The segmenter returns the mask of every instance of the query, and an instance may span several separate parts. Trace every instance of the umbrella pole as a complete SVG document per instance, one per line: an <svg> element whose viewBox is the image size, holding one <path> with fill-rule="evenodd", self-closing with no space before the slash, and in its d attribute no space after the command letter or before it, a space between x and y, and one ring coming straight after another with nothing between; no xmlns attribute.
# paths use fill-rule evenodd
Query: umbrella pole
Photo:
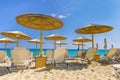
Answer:
<svg viewBox="0 0 120 80"><path fill-rule="evenodd" d="M60 47L61 49L61 45L60 43Z"/></svg>
<svg viewBox="0 0 120 80"><path fill-rule="evenodd" d="M61 45L63 45L60 43L60 48L61 48ZM61 42L61 41L60 41Z"/></svg>
<svg viewBox="0 0 120 80"><path fill-rule="evenodd" d="M40 54L41 58L43 54L42 51L42 43L40 42ZM40 40L41 42L42 40L42 32L44 31L40 30Z"/></svg>
<svg viewBox="0 0 120 80"><path fill-rule="evenodd" d="M92 34L92 48L94 48L94 34Z"/></svg>
<svg viewBox="0 0 120 80"><path fill-rule="evenodd" d="M7 43L5 43L5 51L7 48Z"/></svg>
<svg viewBox="0 0 120 80"><path fill-rule="evenodd" d="M111 44L111 48L113 48L113 44Z"/></svg>
<svg viewBox="0 0 120 80"><path fill-rule="evenodd" d="M98 51L98 43L96 43L96 47Z"/></svg>
<svg viewBox="0 0 120 80"><path fill-rule="evenodd" d="M36 42L36 53L38 53L37 44Z"/></svg>
<svg viewBox="0 0 120 80"><path fill-rule="evenodd" d="M80 46L78 43L78 52L80 49L79 50Z"/></svg>
<svg viewBox="0 0 120 80"><path fill-rule="evenodd" d="M84 52L84 46L82 41L82 52Z"/></svg>
<svg viewBox="0 0 120 80"><path fill-rule="evenodd" d="M18 46L19 38L17 38L16 45L17 48Z"/></svg>
<svg viewBox="0 0 120 80"><path fill-rule="evenodd" d="M56 49L56 40L54 40L54 49Z"/></svg>

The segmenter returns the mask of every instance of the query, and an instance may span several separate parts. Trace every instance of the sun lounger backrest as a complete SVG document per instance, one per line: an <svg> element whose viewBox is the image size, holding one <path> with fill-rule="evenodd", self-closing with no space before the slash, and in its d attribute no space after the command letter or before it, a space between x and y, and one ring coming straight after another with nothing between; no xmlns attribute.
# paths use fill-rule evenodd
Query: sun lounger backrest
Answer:
<svg viewBox="0 0 120 80"><path fill-rule="evenodd" d="M79 50L77 55L78 57L82 57L83 55L82 56L83 52Z"/></svg>
<svg viewBox="0 0 120 80"><path fill-rule="evenodd" d="M32 56L32 55L29 51L29 50L22 48L17 48L12 50L11 51L12 59L13 63L20 64L24 63L24 61L28 61Z"/></svg>
<svg viewBox="0 0 120 80"><path fill-rule="evenodd" d="M24 63L20 61L19 54L15 53L17 52L11 51L12 58L12 62L16 64L21 64Z"/></svg>
<svg viewBox="0 0 120 80"><path fill-rule="evenodd" d="M109 58L113 58L116 54L117 52L117 48L111 48L106 55L107 56L104 56L105 59Z"/></svg>
<svg viewBox="0 0 120 80"><path fill-rule="evenodd" d="M88 58L89 60L93 59L94 55L99 55L97 53L97 49L95 48L90 48L92 49L88 49L87 54L86 52L85 58Z"/></svg>
<svg viewBox="0 0 120 80"><path fill-rule="evenodd" d="M117 54L115 55L120 61L120 49L118 48L117 50Z"/></svg>
<svg viewBox="0 0 120 80"><path fill-rule="evenodd" d="M3 62L7 56L6 53L6 51L0 51L0 62Z"/></svg>
<svg viewBox="0 0 120 80"><path fill-rule="evenodd" d="M31 57L31 53L27 52L29 51L24 51L24 50L20 52L23 54L19 54L19 57L24 60L29 59Z"/></svg>
<svg viewBox="0 0 120 80"><path fill-rule="evenodd" d="M53 58L53 51L51 50L47 50L46 53L46 57L49 58Z"/></svg>
<svg viewBox="0 0 120 80"><path fill-rule="evenodd" d="M59 63L64 61L64 59L67 55L68 57L68 51L64 48L57 48L54 52L54 60Z"/></svg>

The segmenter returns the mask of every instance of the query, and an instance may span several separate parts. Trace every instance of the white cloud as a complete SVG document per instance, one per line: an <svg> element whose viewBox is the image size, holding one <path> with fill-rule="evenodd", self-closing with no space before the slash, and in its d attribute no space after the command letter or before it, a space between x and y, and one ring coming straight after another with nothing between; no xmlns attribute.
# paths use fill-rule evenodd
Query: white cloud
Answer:
<svg viewBox="0 0 120 80"><path fill-rule="evenodd" d="M61 18L66 18L67 16L55 13L53 14L51 14L51 16Z"/></svg>
<svg viewBox="0 0 120 80"><path fill-rule="evenodd" d="M59 18L66 18L67 16L62 15L58 15Z"/></svg>

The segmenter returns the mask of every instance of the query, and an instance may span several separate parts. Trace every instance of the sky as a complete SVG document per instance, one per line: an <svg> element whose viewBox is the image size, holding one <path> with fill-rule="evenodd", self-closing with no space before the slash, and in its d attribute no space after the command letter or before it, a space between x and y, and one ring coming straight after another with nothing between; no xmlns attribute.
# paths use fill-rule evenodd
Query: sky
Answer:
<svg viewBox="0 0 120 80"><path fill-rule="evenodd" d="M73 41L73 39L83 36L87 38L91 38L91 35L89 34L79 34L75 33L75 30L92 23L93 24L100 24L112 26L114 28L112 31L104 33L99 34L95 34L95 45L94 43L95 47L97 42L99 46L99 49L103 49L104 45L104 38L107 38L108 49L111 48L111 44L115 45L113 46L119 48L120 48L120 24L120 0L3 0L1 1L0 2L0 32L13 31L20 31L30 36L34 39L37 38L38 40L40 36L40 32L39 30L35 30L22 26L16 22L16 17L22 14L30 14L28 13L42 14L49 15L59 19L64 23L64 26L61 28L57 30L45 31L43 33L43 39L45 43L43 46L43 49L52 49L54 48L53 43L55 42L48 40L44 40L44 36L45 37L52 34L58 34L66 37L68 38L65 40L63 40L69 44L65 45L62 46L68 49L75 49L78 47L74 45L72 45ZM35 44L29 42L25 40L21 40L20 39L19 44L20 47L35 48ZM85 43L86 45L85 47L86 49L91 47L91 42L89 43ZM9 48L15 47L16 44L9 44L8 47ZM0 43L0 48L4 48L4 43ZM0 38L2 38L6 36L0 35Z"/></svg>

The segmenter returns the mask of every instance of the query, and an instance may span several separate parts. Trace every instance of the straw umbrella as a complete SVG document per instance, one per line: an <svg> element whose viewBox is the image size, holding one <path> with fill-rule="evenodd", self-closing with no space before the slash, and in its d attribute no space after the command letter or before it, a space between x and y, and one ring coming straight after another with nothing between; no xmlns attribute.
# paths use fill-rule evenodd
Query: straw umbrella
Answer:
<svg viewBox="0 0 120 80"><path fill-rule="evenodd" d="M96 47L98 51L98 43L96 43Z"/></svg>
<svg viewBox="0 0 120 80"><path fill-rule="evenodd" d="M81 44L81 46L85 46L86 45L79 42L75 42L71 45L78 45L78 52L80 49L79 50Z"/></svg>
<svg viewBox="0 0 120 80"><path fill-rule="evenodd" d="M83 37L80 37L75 39L72 41L77 42L82 42L82 51L84 49L84 45L83 47L84 42L89 42L93 40Z"/></svg>
<svg viewBox="0 0 120 80"><path fill-rule="evenodd" d="M16 19L17 23L21 24L21 25L26 27L29 28L33 29L40 30L40 39L42 42L42 32L45 30L53 30L61 28L63 25L63 23L59 20L51 16L40 14L22 14L24 15L17 16ZM40 51L42 57L42 45L40 42Z"/></svg>
<svg viewBox="0 0 120 80"><path fill-rule="evenodd" d="M94 34L97 34L107 32L112 30L113 28L111 26L103 25L93 24L89 24L91 25L88 25L76 30L75 32L81 34L92 34L92 48L94 48Z"/></svg>
<svg viewBox="0 0 120 80"><path fill-rule="evenodd" d="M44 44L45 43L37 39L32 39L30 40L29 41L29 42L34 43L36 44L36 53L37 51L38 47L37 49L37 44L42 43L40 44Z"/></svg>
<svg viewBox="0 0 120 80"><path fill-rule="evenodd" d="M107 49L107 41L105 37L104 40L104 49Z"/></svg>
<svg viewBox="0 0 120 80"><path fill-rule="evenodd" d="M111 44L111 48L113 48L113 44Z"/></svg>
<svg viewBox="0 0 120 80"><path fill-rule="evenodd" d="M9 43L13 43L17 42L9 38L1 38L0 41L0 43L5 43L5 49L7 49L7 44Z"/></svg>
<svg viewBox="0 0 120 80"><path fill-rule="evenodd" d="M63 36L56 34L52 34L44 38L47 40L54 40L54 49L56 49L56 40L63 40L67 39Z"/></svg>
<svg viewBox="0 0 120 80"><path fill-rule="evenodd" d="M57 40L56 45L60 45L61 48L61 45L66 45L67 43L62 41L58 41Z"/></svg>
<svg viewBox="0 0 120 80"><path fill-rule="evenodd" d="M16 41L16 47L18 47L19 46L18 41L19 43L19 39L30 40L31 38L31 37L19 31L10 31L8 32L1 32L1 34L8 37L14 38L18 39Z"/></svg>

